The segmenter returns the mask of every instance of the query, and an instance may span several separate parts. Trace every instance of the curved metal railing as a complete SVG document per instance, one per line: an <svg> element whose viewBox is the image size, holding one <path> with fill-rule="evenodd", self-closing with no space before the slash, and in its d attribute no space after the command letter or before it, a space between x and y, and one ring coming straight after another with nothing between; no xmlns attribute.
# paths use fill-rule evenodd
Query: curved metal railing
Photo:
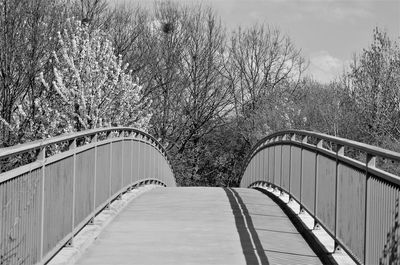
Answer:
<svg viewBox="0 0 400 265"><path fill-rule="evenodd" d="M44 264L63 246L72 240L73 236L113 200L132 187L142 183L154 183L166 186L176 186L173 172L166 151L151 135L136 129L124 127L117 127L90 130L28 143L7 148L0 149L1 170L6 172L0 173L0 258L1 264Z"/></svg>
<svg viewBox="0 0 400 265"><path fill-rule="evenodd" d="M259 141L252 150L245 164L241 182L241 187L251 187L261 183L265 183L286 193L300 204L301 208L313 216L316 223L324 228L333 238L337 247L343 249L359 264L389 264L393 258L399 259L398 242L400 238L399 223L399 211L400 179L398 175L400 168L398 164L400 160L400 153L394 152L373 146L345 139L308 131L289 130L272 134Z"/></svg>

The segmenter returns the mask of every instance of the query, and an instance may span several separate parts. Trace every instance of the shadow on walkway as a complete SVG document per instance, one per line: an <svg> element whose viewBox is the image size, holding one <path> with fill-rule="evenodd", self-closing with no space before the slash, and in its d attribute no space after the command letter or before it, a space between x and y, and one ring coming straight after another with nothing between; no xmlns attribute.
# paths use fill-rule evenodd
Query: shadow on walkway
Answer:
<svg viewBox="0 0 400 265"><path fill-rule="evenodd" d="M235 219L236 226L239 234L240 240L245 258L247 264L253 264L268 265L269 262L257 233L255 229L247 208L239 195L234 189L224 188L225 193L226 193L230 203Z"/></svg>
<svg viewBox="0 0 400 265"><path fill-rule="evenodd" d="M326 251L322 245L315 236L299 218L289 207L288 205L274 195L267 191L261 188L254 188L257 190L267 196L279 206L295 227L299 234L301 235L323 264L330 265L335 265L337 264L330 254ZM282 253L292 255L296 255L295 253L281 252ZM296 254L299 256L308 256L306 255L300 255ZM271 250L267 250L265 251L274 252Z"/></svg>

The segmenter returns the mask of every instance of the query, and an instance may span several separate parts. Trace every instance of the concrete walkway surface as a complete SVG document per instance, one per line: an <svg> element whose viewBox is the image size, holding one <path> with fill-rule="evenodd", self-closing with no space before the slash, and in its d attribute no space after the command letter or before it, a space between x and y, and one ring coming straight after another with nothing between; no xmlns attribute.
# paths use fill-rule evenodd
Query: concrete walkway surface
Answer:
<svg viewBox="0 0 400 265"><path fill-rule="evenodd" d="M155 189L146 193L134 200L116 217L87 250L76 264L95 265L108 265L141 264L145 265L170 264L203 264L207 265L216 264L308 264L323 264L278 205L267 196L257 190L249 189L233 189L193 187L194 188L163 188Z"/></svg>

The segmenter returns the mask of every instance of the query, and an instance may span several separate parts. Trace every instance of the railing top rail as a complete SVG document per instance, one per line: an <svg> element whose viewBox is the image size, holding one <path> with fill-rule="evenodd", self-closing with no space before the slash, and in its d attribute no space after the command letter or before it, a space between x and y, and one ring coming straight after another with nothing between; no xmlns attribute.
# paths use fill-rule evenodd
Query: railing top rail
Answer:
<svg viewBox="0 0 400 265"><path fill-rule="evenodd" d="M396 161L400 161L400 153L388 150L375 146L351 140L322 133L308 131L302 130L285 130L283 131L275 132L263 138L259 141L257 143L252 149L246 161L250 160L254 153L265 141L275 137L286 135L295 134L301 136L307 136L314 137L321 140L325 140L337 144L344 146L351 147L364 152L370 155L376 156Z"/></svg>
<svg viewBox="0 0 400 265"><path fill-rule="evenodd" d="M400 153L363 143L321 133L301 130L286 130L273 133L260 140L252 149L247 157L241 173L241 186L251 187L260 183L265 183L289 195L293 199L299 203L300 207L314 218L314 224L323 227L334 240L336 244L350 256L356 264L378 264L382 257L387 257L387 247L390 241L390 232L394 230L398 206L396 200L400 185L399 163L400 159Z"/></svg>
<svg viewBox="0 0 400 265"><path fill-rule="evenodd" d="M127 127L109 127L107 128L102 128L94 129L71 133L40 140L25 143L9 147L4 148L0 148L0 159L3 158L14 155L27 152L32 150L36 150L50 145L68 141L93 135L106 132L127 131L137 133L147 137L153 141L163 152L166 156L167 153L163 146L151 135L140 130L135 128Z"/></svg>

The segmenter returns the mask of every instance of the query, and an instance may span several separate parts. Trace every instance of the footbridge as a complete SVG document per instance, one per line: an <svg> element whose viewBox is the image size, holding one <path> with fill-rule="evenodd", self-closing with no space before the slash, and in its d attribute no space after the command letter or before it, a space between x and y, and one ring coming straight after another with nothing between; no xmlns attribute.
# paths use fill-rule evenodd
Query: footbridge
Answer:
<svg viewBox="0 0 400 265"><path fill-rule="evenodd" d="M399 171L400 154L365 144L314 132L292 130L275 133L261 140L251 151L243 170L240 188L177 187L168 155L162 146L151 136L137 129L120 127L90 130L0 149L1 172L0 177L0 264L54 264L54 259L65 249L79 248L78 238L84 229L96 223L102 213L112 210L112 205L145 186L150 189L128 202L92 241L72 262L76 264L394 264L399 261Z"/></svg>

